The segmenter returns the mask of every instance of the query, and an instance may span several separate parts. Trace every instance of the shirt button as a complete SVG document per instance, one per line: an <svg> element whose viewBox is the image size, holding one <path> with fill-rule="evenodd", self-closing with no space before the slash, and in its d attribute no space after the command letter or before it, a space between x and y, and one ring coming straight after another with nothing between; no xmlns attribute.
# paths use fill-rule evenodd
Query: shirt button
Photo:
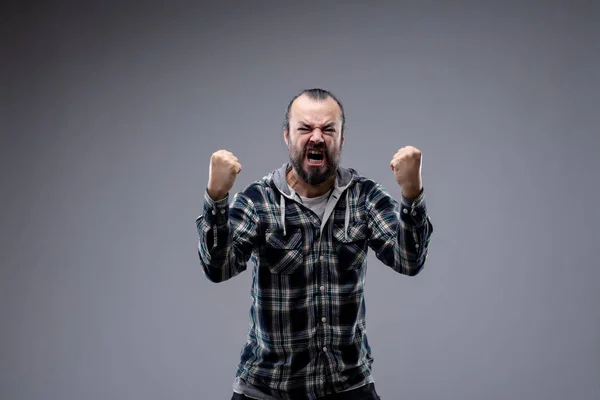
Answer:
<svg viewBox="0 0 600 400"><path fill-rule="evenodd" d="M404 214L407 214L408 213L408 209L404 208L403 211Z"/></svg>
<svg viewBox="0 0 600 400"><path fill-rule="evenodd" d="M323 347L323 351L326 352L328 351L327 347Z"/></svg>
<svg viewBox="0 0 600 400"><path fill-rule="evenodd" d="M411 214L412 216L416 216L417 214L417 212L413 210Z"/></svg>
<svg viewBox="0 0 600 400"><path fill-rule="evenodd" d="M417 242L415 245L415 248L419 248L419 244Z"/></svg>
<svg viewBox="0 0 600 400"><path fill-rule="evenodd" d="M325 289L325 287L324 286L320 286L320 290L322 293Z"/></svg>
<svg viewBox="0 0 600 400"><path fill-rule="evenodd" d="M326 317L322 317L321 320L322 322L326 322Z"/></svg>
<svg viewBox="0 0 600 400"><path fill-rule="evenodd" d="M221 209L220 213L223 214L225 214L226 210L225 209Z"/></svg>
<svg viewBox="0 0 600 400"><path fill-rule="evenodd" d="M213 214L211 215L216 215L216 211L214 210L213 209L211 213Z"/></svg>
<svg viewBox="0 0 600 400"><path fill-rule="evenodd" d="M322 255L319 257L320 261L324 261L324 256Z"/></svg>

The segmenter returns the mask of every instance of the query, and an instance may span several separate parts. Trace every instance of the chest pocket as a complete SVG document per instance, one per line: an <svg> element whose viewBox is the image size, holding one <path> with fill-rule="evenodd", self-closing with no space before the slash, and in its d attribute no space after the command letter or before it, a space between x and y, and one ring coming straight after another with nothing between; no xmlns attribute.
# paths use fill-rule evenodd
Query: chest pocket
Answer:
<svg viewBox="0 0 600 400"><path fill-rule="evenodd" d="M274 274L290 274L296 270L304 264L303 247L303 236L300 230L294 231L290 231L284 236L282 231L278 229L266 230L265 241L264 256L268 264L269 270Z"/></svg>
<svg viewBox="0 0 600 400"><path fill-rule="evenodd" d="M353 223L348 226L347 234L345 233L343 224L333 226L334 247L338 260L338 264L341 269L349 270L361 268L366 258L368 249L367 234L367 224L361 221Z"/></svg>

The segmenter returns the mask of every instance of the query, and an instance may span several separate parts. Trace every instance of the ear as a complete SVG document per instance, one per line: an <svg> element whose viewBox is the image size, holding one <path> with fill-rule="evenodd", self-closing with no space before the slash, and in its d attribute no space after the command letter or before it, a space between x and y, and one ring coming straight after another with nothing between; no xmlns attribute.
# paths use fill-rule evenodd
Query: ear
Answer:
<svg viewBox="0 0 600 400"><path fill-rule="evenodd" d="M343 145L345 141L345 132L343 131L341 135L341 144Z"/></svg>
<svg viewBox="0 0 600 400"><path fill-rule="evenodd" d="M287 129L284 129L283 136L284 136L284 140L286 144L287 145L289 146L288 140L288 136L289 134Z"/></svg>

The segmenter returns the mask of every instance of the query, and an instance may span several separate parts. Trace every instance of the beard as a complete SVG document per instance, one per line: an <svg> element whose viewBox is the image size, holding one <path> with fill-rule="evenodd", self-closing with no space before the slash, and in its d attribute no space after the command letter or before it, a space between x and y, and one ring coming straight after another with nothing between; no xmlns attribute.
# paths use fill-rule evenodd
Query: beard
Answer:
<svg viewBox="0 0 600 400"><path fill-rule="evenodd" d="M318 185L330 179L335 175L340 162L342 145L340 143L340 148L328 150L323 144L317 145L308 145L303 149L289 147L290 162L296 173L305 183L312 185ZM322 150L325 156L325 165L323 166L315 167L309 166L305 168L305 161L309 149Z"/></svg>

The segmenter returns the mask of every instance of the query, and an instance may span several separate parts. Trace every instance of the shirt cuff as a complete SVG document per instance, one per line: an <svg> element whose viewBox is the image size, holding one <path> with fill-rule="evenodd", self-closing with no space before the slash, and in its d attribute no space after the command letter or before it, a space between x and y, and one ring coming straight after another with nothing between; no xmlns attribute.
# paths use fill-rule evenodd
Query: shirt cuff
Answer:
<svg viewBox="0 0 600 400"><path fill-rule="evenodd" d="M208 194L207 188L204 195L204 220L211 225L221 225L226 224L228 220L229 200L229 194L224 198L215 202Z"/></svg>
<svg viewBox="0 0 600 400"><path fill-rule="evenodd" d="M400 212L400 216L403 222L409 225L416 226L422 226L426 222L427 216L427 212L424 194L424 188L419 195L414 199L409 199L403 196L401 197Z"/></svg>

